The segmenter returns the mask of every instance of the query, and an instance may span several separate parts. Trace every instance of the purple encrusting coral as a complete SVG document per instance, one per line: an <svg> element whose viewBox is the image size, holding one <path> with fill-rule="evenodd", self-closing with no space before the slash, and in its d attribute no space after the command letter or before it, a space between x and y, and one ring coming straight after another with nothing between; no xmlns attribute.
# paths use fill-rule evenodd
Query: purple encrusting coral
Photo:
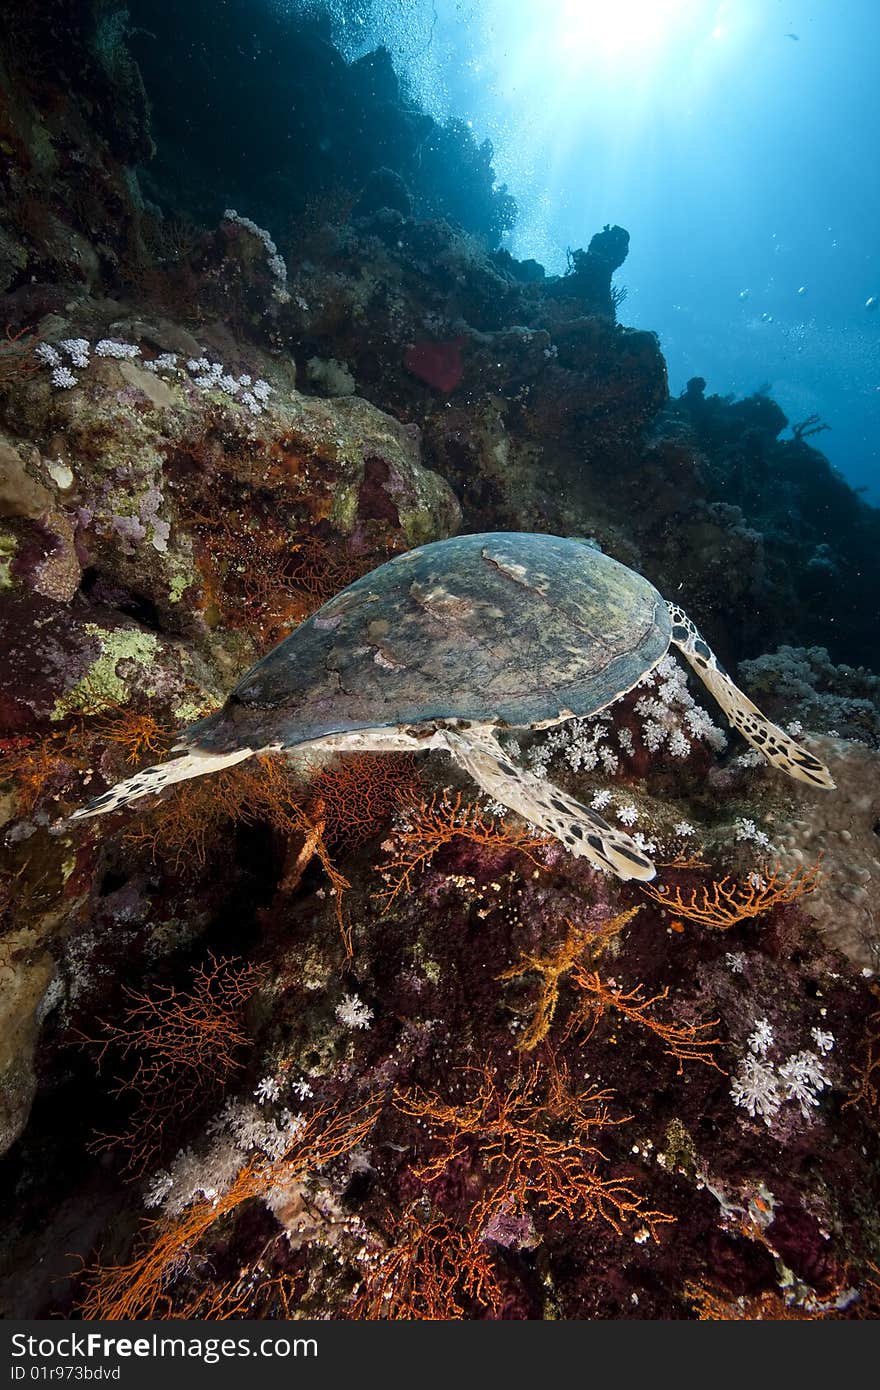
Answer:
<svg viewBox="0 0 880 1390"><path fill-rule="evenodd" d="M880 676L873 672L880 515L849 490L810 442L778 439L785 419L768 397L707 398L698 379L672 401L657 337L616 321L626 232L609 226L556 277L498 247L514 208L468 131L438 124L402 97L387 53L346 64L322 39L290 57L301 82L337 92L334 139L305 127L288 183L230 168L228 209L199 181L175 197L165 127L179 116L137 34L106 26L106 6L19 8L0 41L3 72L0 264L9 347L0 347L0 1137L0 1306L7 1317L687 1318L703 1315L876 1317L880 885ZM671 657L600 714L531 733L501 730L508 753L626 831L660 866L654 892L607 876L477 795L442 755L346 755L321 767L256 760L172 790L103 822L66 823L72 810L167 752L180 729L216 707L243 672L329 597L390 557L456 533L506 530L575 536L630 566L689 609L745 690L831 767L836 793L788 784L751 754ZM355 134L381 112L389 167L373 168ZM824 544L852 581L845 612L823 584ZM788 508L780 512L764 480L786 469ZM150 1236L133 1235L144 1210L161 1221Z"/></svg>

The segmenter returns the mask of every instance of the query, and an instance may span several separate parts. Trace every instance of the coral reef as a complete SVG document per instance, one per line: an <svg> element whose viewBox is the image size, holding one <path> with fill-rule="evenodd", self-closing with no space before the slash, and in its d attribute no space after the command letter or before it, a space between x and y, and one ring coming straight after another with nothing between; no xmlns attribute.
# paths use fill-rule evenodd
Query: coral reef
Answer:
<svg viewBox="0 0 880 1390"><path fill-rule="evenodd" d="M381 47L349 64L334 45L330 23L317 12L278 14L270 5L255 7L246 0L228 0L220 12L210 0L193 0L183 13L164 12L141 0L131 5L131 47L152 98L158 154L148 180L149 191L165 204L170 184L176 200L185 187L187 216L209 221L218 186L261 222L272 213L282 226L309 215L322 200L346 205L356 220L388 222L388 214L442 217L456 222L494 246L514 221L516 204L504 186L496 187L490 142L478 145L465 121L451 119L441 125L407 98L387 50ZM185 94L167 64L166 53L188 43L197 45L203 60L193 67ZM235 141L218 142L218 130L237 130ZM238 55L246 50L251 60L243 65Z"/></svg>
<svg viewBox="0 0 880 1390"><path fill-rule="evenodd" d="M796 789L789 805L777 813L774 837L786 864L801 865L820 855L825 880L820 891L805 907L836 947L865 970L875 974L880 966L880 787L880 753L857 743L825 737L814 740L814 747L827 749L833 763L837 791L831 803L820 803L800 797Z"/></svg>
<svg viewBox="0 0 880 1390"><path fill-rule="evenodd" d="M789 422L777 404L760 392L737 402L732 397L706 396L698 378L693 380L678 401L671 402L661 432L681 441L699 457L704 496L709 504L739 513L738 524L756 533L761 542L760 573L749 576L751 591L762 614L761 650L781 645L826 647L834 663L877 665L877 639L869 615L878 582L878 511L865 503L796 428L791 439L778 438ZM757 655L757 650L737 650L737 657Z"/></svg>
<svg viewBox="0 0 880 1390"><path fill-rule="evenodd" d="M777 719L792 720L797 716L811 729L875 747L880 746L880 677L864 667L854 668L844 663L836 667L823 647L799 648L783 645L777 651L740 664L739 674Z"/></svg>
<svg viewBox="0 0 880 1390"><path fill-rule="evenodd" d="M500 245L515 208L493 175L491 150L459 123L438 124L405 94L384 49L349 62L326 24L244 2L169 7L52 0L10 6L0 38L0 655L0 1306L8 1317L412 1318L874 1318L878 1304L878 696L876 611L880 520L816 450L817 420L793 428L770 397L709 398L699 377L671 401L658 338L619 323L628 232L606 225L557 277ZM328 597L388 557L455 532L510 529L574 535L633 567L688 609L747 691L830 765L836 793L785 782L731 734L671 657L606 710L547 731L503 733L529 765L627 831L659 865L652 885L612 880L467 787L442 757L341 755L318 764L257 758L96 823L64 820L90 796L170 749L179 730L216 706L240 674ZM209 47L184 95L162 56L194 34Z"/></svg>

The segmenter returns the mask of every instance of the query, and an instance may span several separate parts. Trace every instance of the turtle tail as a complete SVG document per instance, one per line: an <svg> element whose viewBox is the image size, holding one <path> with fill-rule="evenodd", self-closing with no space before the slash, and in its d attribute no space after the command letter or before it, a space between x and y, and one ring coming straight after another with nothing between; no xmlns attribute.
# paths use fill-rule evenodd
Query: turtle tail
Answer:
<svg viewBox="0 0 880 1390"><path fill-rule="evenodd" d="M677 606L669 604L672 623L671 639L716 699L734 728L773 765L779 768L795 779L826 789L835 789L835 784L828 770L822 762L765 716L734 683L687 615Z"/></svg>

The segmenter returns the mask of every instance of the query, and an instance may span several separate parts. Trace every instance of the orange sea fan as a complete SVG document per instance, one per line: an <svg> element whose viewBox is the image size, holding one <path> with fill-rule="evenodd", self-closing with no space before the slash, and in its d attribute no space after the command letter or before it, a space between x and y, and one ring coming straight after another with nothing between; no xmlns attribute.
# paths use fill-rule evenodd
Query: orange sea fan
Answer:
<svg viewBox="0 0 880 1390"><path fill-rule="evenodd" d="M546 843L546 838L528 829L519 829L511 822L493 815L476 804L464 800L461 793L447 789L433 795L429 801L407 798L400 805L400 823L388 842L388 857L378 869L387 887L374 897L389 911L402 892L413 892L415 877L424 870L439 850L457 837L487 848L515 850L523 854L536 866L539 862L533 853Z"/></svg>
<svg viewBox="0 0 880 1390"><path fill-rule="evenodd" d="M6 740L0 746L0 782L11 781L15 786L21 813L28 816L48 792L56 798L76 772L82 772L89 763L89 741L81 722L69 727L32 738L28 737Z"/></svg>
<svg viewBox="0 0 880 1390"><path fill-rule="evenodd" d="M640 909L636 907L625 911L603 922L595 924L577 925L569 921L565 939L558 949L546 955L523 953L517 962L497 977L500 981L510 981L534 972L540 979L539 998L532 1018L518 1044L523 1051L533 1050L546 1036L555 1015L559 997L560 981L573 970L577 962L588 954L593 958L619 935Z"/></svg>
<svg viewBox="0 0 880 1390"><path fill-rule="evenodd" d="M123 751L127 762L136 762L148 755L165 754L174 731L172 726L164 724L147 711L139 713L126 708L122 708L96 721L93 726L95 733Z"/></svg>
<svg viewBox="0 0 880 1390"><path fill-rule="evenodd" d="M145 819L128 831L124 839L131 845L147 849L156 860L168 860L177 872L204 868L210 850L222 843L222 834L230 822L253 824L264 822L288 839L300 836L308 849L308 859L318 856L334 896L337 920L349 955L351 950L350 933L343 914L342 897L351 884L334 864L324 840L321 819L306 808L304 788L282 757L261 755L207 777L180 783ZM291 879L286 886L295 887Z"/></svg>
<svg viewBox="0 0 880 1390"><path fill-rule="evenodd" d="M860 1104L868 1108L877 1107L880 1102L880 1009L868 1017L864 1043L864 1053L861 1061L852 1067L854 1084L848 1098L843 1105L844 1109ZM871 988L875 997L880 997L880 989L876 985Z"/></svg>
<svg viewBox="0 0 880 1390"><path fill-rule="evenodd" d="M39 341L37 334L27 327L14 332L7 323L4 335L0 340L0 386L28 378L40 370L41 365L34 357L34 349Z"/></svg>
<svg viewBox="0 0 880 1390"><path fill-rule="evenodd" d="M562 1217L581 1222L603 1219L619 1234L630 1220L638 1220L651 1235L674 1217L648 1208L629 1180L601 1175L600 1166L605 1157L592 1140L594 1132L626 1121L612 1117L606 1105L612 1093L589 1088L574 1090L568 1070L551 1058L520 1069L506 1086L499 1082L496 1071L488 1061L480 1071L468 1069L478 1081L472 1098L458 1105L447 1102L440 1095L417 1088L394 1098L398 1109L424 1126L429 1136L441 1144L437 1155L420 1166L416 1174L427 1183L441 1176L452 1162L473 1152L485 1173L485 1190L480 1205L480 1220L484 1223L500 1212L523 1213L528 1206L540 1210L549 1222Z"/></svg>
<svg viewBox="0 0 880 1390"><path fill-rule="evenodd" d="M780 866L753 873L746 883L738 883L727 876L720 881L694 888L685 896L679 886L673 891L664 886L640 885L641 891L664 907L670 908L675 915L715 929L725 930L742 921L751 919L793 902L817 889L821 881L819 860L812 865L800 867L786 874Z"/></svg>
<svg viewBox="0 0 880 1390"><path fill-rule="evenodd" d="M245 1004L266 979L260 966L216 960L212 955L204 965L197 967L189 990L159 985L149 992L123 987L125 1002L119 1022L98 1019L98 1037L81 1036L81 1042L95 1047L98 1064L112 1051L121 1061L131 1060L135 1064L132 1076L116 1084L115 1095L133 1094L138 1102L122 1135L103 1136L95 1148L122 1146L128 1153L127 1169L136 1175L142 1174L152 1162L170 1125L203 1104L241 1064L240 1051L248 1040L243 1018Z"/></svg>
<svg viewBox="0 0 880 1390"><path fill-rule="evenodd" d="M356 848L367 840L390 819L403 800L414 800L419 782L418 763L412 754L349 754L320 769L311 779L310 792L320 806L325 840L331 846L342 844L348 849Z"/></svg>
<svg viewBox="0 0 880 1390"><path fill-rule="evenodd" d="M722 1040L713 1034L720 1020L716 1019L693 1025L665 1021L656 1015L656 1007L668 1000L669 992L667 986L651 997L646 997L642 984L629 991L602 979L597 971L586 969L582 963L576 963L572 973L572 983L580 994L577 1008L569 1020L568 1033L580 1025L586 1026L589 1038L606 1009L611 1008L630 1021L644 1027L662 1040L668 1055L677 1060L679 1075L683 1070L682 1062L697 1061L721 1070L712 1051Z"/></svg>
<svg viewBox="0 0 880 1390"><path fill-rule="evenodd" d="M754 1295L739 1297L718 1288L689 1281L683 1288L684 1296L693 1307L700 1321L724 1320L767 1321L790 1320L819 1320L829 1316L825 1309L812 1309L787 1302L777 1290L770 1290Z"/></svg>
<svg viewBox="0 0 880 1390"><path fill-rule="evenodd" d="M340 1107L320 1106L292 1133L289 1147L280 1158L271 1160L259 1155L247 1161L225 1192L193 1203L180 1217L146 1222L138 1248L128 1263L94 1268L85 1273L85 1291L80 1310L85 1320L159 1319L183 1315L194 1302L185 1292L187 1270L198 1246L220 1219L229 1215L247 1201L264 1197L277 1187L288 1185L356 1148L370 1134L381 1108L382 1100L366 1100L345 1111Z"/></svg>
<svg viewBox="0 0 880 1390"><path fill-rule="evenodd" d="M466 1317L469 1300L495 1314L500 1310L502 1294L491 1252L481 1238L481 1223L470 1221L459 1227L442 1213L425 1212L421 1202L414 1202L394 1221L394 1240L383 1252L366 1252L361 1265L363 1286L348 1314L351 1319L448 1320Z"/></svg>

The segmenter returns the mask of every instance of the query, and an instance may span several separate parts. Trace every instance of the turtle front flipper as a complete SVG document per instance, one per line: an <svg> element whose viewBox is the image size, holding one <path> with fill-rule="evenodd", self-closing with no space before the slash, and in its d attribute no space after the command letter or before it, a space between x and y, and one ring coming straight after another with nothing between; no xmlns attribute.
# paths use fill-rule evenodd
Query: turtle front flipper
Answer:
<svg viewBox="0 0 880 1390"><path fill-rule="evenodd" d="M436 734L434 746L441 740L456 761L490 797L518 813L535 826L558 839L570 853L587 858L596 866L623 879L651 880L656 874L655 866L630 837L611 826L599 815L550 783L518 767L508 759L489 728L472 726L462 730L442 729Z"/></svg>
<svg viewBox="0 0 880 1390"><path fill-rule="evenodd" d="M209 774L231 766L254 755L252 748L239 749L229 753L214 753L194 746L181 756L147 767L118 783L71 814L67 821L77 821L112 812L176 783Z"/></svg>
<svg viewBox="0 0 880 1390"><path fill-rule="evenodd" d="M790 777L827 789L835 789L835 784L824 764L766 717L733 682L695 626L680 607L668 604L672 623L671 639L716 699L731 723L770 763L786 772Z"/></svg>

